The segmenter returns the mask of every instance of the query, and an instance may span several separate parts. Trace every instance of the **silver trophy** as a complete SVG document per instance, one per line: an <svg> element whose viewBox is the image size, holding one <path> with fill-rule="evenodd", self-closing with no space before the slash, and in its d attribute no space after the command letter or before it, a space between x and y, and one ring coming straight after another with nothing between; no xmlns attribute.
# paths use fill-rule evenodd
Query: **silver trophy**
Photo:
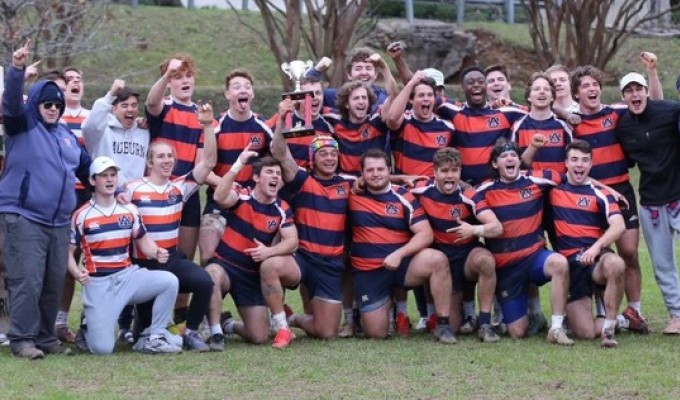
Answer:
<svg viewBox="0 0 680 400"><path fill-rule="evenodd" d="M281 66L282 71L295 83L295 88L293 93L301 93L300 82L311 68L313 68L313 63L311 60L303 61L299 60L295 60L288 63L282 63Z"/></svg>
<svg viewBox="0 0 680 400"><path fill-rule="evenodd" d="M286 123L286 127L283 132L284 138L294 138L314 135L315 131L311 119L311 104L314 92L310 90L301 91L301 81L305 76L309 70L313 69L313 62L310 60L307 61L295 60L288 63L281 64L282 71L295 83L295 91L282 93L282 98L289 98L293 100L303 100L304 120L298 120L294 123L291 116Z"/></svg>

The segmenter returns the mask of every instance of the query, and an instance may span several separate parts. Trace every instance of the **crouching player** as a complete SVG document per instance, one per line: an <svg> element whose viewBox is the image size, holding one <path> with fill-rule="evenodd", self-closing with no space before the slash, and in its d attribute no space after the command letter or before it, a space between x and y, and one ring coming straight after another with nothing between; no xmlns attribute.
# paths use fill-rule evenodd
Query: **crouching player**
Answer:
<svg viewBox="0 0 680 400"><path fill-rule="evenodd" d="M259 270L270 264L280 265L293 262L292 254L298 247L298 237L291 210L287 203L277 196L283 183L280 163L269 155L253 163L253 178L255 185L252 190L241 190L233 185L234 179L250 158L257 155L248 145L240 155L237 161L223 177L216 189L213 197L217 204L227 210L228 223L214 256L209 262L206 269L214 284L208 315L211 335L207 342L212 351L222 351L224 347L224 332L220 323L222 301L227 292L231 294L242 320L237 322L232 319L225 321L225 329L228 334L235 333L252 343L262 344L268 341L270 329L265 297L261 289Z"/></svg>
<svg viewBox="0 0 680 400"><path fill-rule="evenodd" d="M557 239L557 249L569 260L570 270L570 290L567 313L573 334L576 338L591 339L600 336L602 347L609 348L618 346L614 334L617 313L623 296L625 263L621 257L607 248L625 233L625 223L615 199L605 190L591 182L589 175L592 164L592 150L587 141L576 140L566 146L567 181L551 191L550 202L554 211L554 220ZM604 287L604 310L597 309L597 317L593 321L592 312L592 301L594 286Z"/></svg>
<svg viewBox="0 0 680 400"><path fill-rule="evenodd" d="M440 250L448 257L453 283L450 324L455 330L461 326L461 315L458 311L461 306L464 285L478 283L478 297L480 308L478 338L485 343L497 342L500 338L493 330L491 324L491 311L496 283L495 262L493 256L479 241L479 237L492 238L501 235L503 231L501 223L491 210L474 202L474 188L464 191L459 184L461 173L461 156L457 149L447 147L436 151L433 158L434 181L426 186L413 189L412 193L417 196L434 232L434 247Z"/></svg>
<svg viewBox="0 0 680 400"><path fill-rule="evenodd" d="M82 298L83 309L87 325L84 334L89 350L96 354L108 354L113 352L116 338L115 329L118 317L126 305L143 303L153 300L152 318L149 338L141 351L148 353L179 353L183 349L165 340L166 327L170 319L178 291L178 280L172 273L165 271L151 271L131 263L129 248L133 239L137 250L162 264L168 261L168 251L160 247L147 235L138 210L133 204L123 205L117 202L114 195L118 182L117 175L120 168L109 157L97 157L90 166L90 183L95 187L92 199L77 210L72 216L72 235L69 259L69 272L83 285ZM84 256L85 270L79 269L73 255L78 247Z"/></svg>

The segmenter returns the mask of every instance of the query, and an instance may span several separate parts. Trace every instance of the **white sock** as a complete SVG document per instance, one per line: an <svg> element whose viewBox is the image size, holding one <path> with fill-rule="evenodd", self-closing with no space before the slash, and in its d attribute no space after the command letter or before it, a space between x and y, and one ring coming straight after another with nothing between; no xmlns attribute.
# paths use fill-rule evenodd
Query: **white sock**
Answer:
<svg viewBox="0 0 680 400"><path fill-rule="evenodd" d="M627 329L629 326L629 322L623 315L619 314L616 319L618 327L621 329Z"/></svg>
<svg viewBox="0 0 680 400"><path fill-rule="evenodd" d="M540 301L540 297L533 297L528 299L528 308L529 314L537 314L542 313L541 305Z"/></svg>
<svg viewBox="0 0 680 400"><path fill-rule="evenodd" d="M402 313L405 315L408 315L407 301L397 301L396 304L396 309L397 313L401 312Z"/></svg>
<svg viewBox="0 0 680 400"><path fill-rule="evenodd" d="M472 301L464 301L463 306L464 314L466 318L471 317L475 317L476 315L475 306L475 302L474 300Z"/></svg>
<svg viewBox="0 0 680 400"><path fill-rule="evenodd" d="M563 327L563 323L564 317L563 315L552 315L551 320L551 330L560 329Z"/></svg>
<svg viewBox="0 0 680 400"><path fill-rule="evenodd" d="M641 302L639 301L632 301L627 304L634 309L639 313L641 314Z"/></svg>
<svg viewBox="0 0 680 400"><path fill-rule="evenodd" d="M275 326L279 329L284 328L288 329L289 327L286 318L285 312L282 311L282 312L272 315L272 318L275 323Z"/></svg>
<svg viewBox="0 0 680 400"><path fill-rule="evenodd" d="M69 313L68 311L63 311L59 310L57 314L56 320L55 323L56 326L68 325Z"/></svg>
<svg viewBox="0 0 680 400"><path fill-rule="evenodd" d="M609 329L613 330L615 328L617 321L614 319L605 319L604 321L603 328L603 332L607 331Z"/></svg>
<svg viewBox="0 0 680 400"><path fill-rule="evenodd" d="M219 323L217 324L211 324L210 327L210 331L211 335L219 334L223 334L222 328L220 324Z"/></svg>

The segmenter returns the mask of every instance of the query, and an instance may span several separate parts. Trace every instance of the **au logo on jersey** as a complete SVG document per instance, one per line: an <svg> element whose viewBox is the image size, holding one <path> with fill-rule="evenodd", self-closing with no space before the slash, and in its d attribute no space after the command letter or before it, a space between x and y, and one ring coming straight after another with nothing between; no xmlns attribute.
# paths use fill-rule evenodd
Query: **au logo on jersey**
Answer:
<svg viewBox="0 0 680 400"><path fill-rule="evenodd" d="M521 199L527 199L531 197L532 195L532 190L530 189L520 189L519 193Z"/></svg>
<svg viewBox="0 0 680 400"><path fill-rule="evenodd" d="M462 210L459 208L461 207L453 207L450 212L450 215L451 219L455 220L462 217Z"/></svg>
<svg viewBox="0 0 680 400"><path fill-rule="evenodd" d="M253 136L250 141L251 147L254 148L260 148L262 145L262 140L261 138L257 136Z"/></svg>
<svg viewBox="0 0 680 400"><path fill-rule="evenodd" d="M168 202L168 204L176 204L178 201L178 197L176 194L172 193L170 193L167 200Z"/></svg>
<svg viewBox="0 0 680 400"><path fill-rule="evenodd" d="M133 224L132 219L129 215L123 215L118 217L118 226L121 228L131 228Z"/></svg>
<svg viewBox="0 0 680 400"><path fill-rule="evenodd" d="M442 135L437 135L436 138L437 145L441 146L445 146L447 142L447 140L446 136Z"/></svg>
<svg viewBox="0 0 680 400"><path fill-rule="evenodd" d="M592 200L587 197L579 197L578 201L577 202L577 206L580 208L588 208L590 205L591 201Z"/></svg>
<svg viewBox="0 0 680 400"><path fill-rule="evenodd" d="M336 193L338 196L345 197L347 196L347 191L345 187L343 186L337 186L336 189Z"/></svg>
<svg viewBox="0 0 680 400"><path fill-rule="evenodd" d="M367 128L363 128L360 134L362 139L367 139L369 136L369 129Z"/></svg>
<svg viewBox="0 0 680 400"><path fill-rule="evenodd" d="M267 226L267 230L272 231L276 229L277 224L275 219L270 219L272 220L268 220L266 226Z"/></svg>
<svg viewBox="0 0 680 400"><path fill-rule="evenodd" d="M487 119L487 126L490 128L498 128L500 125L500 118L498 117L491 117Z"/></svg>
<svg viewBox="0 0 680 400"><path fill-rule="evenodd" d="M396 205L392 204L386 204L385 209L386 214L389 215L394 215L398 214L398 208Z"/></svg>
<svg viewBox="0 0 680 400"><path fill-rule="evenodd" d="M613 126L614 124L613 119L609 118L605 118L602 122L601 124L603 128L609 128Z"/></svg>
<svg viewBox="0 0 680 400"><path fill-rule="evenodd" d="M552 144L560 144L562 141L562 136L557 132L552 132L549 136L549 142Z"/></svg>

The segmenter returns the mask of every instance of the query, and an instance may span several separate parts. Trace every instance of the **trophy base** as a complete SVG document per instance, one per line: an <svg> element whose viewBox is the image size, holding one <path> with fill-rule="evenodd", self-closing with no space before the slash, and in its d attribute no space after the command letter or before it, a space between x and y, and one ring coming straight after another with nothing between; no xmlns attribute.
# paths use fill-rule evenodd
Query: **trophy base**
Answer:
<svg viewBox="0 0 680 400"><path fill-rule="evenodd" d="M303 100L308 96L313 97L313 93L315 93L311 90L302 90L300 91L296 91L286 92L281 94L283 100L284 99L289 97L292 100Z"/></svg>
<svg viewBox="0 0 680 400"><path fill-rule="evenodd" d="M283 131L282 134L285 139L297 138L315 135L316 133L313 126L303 126L299 127L295 127Z"/></svg>

